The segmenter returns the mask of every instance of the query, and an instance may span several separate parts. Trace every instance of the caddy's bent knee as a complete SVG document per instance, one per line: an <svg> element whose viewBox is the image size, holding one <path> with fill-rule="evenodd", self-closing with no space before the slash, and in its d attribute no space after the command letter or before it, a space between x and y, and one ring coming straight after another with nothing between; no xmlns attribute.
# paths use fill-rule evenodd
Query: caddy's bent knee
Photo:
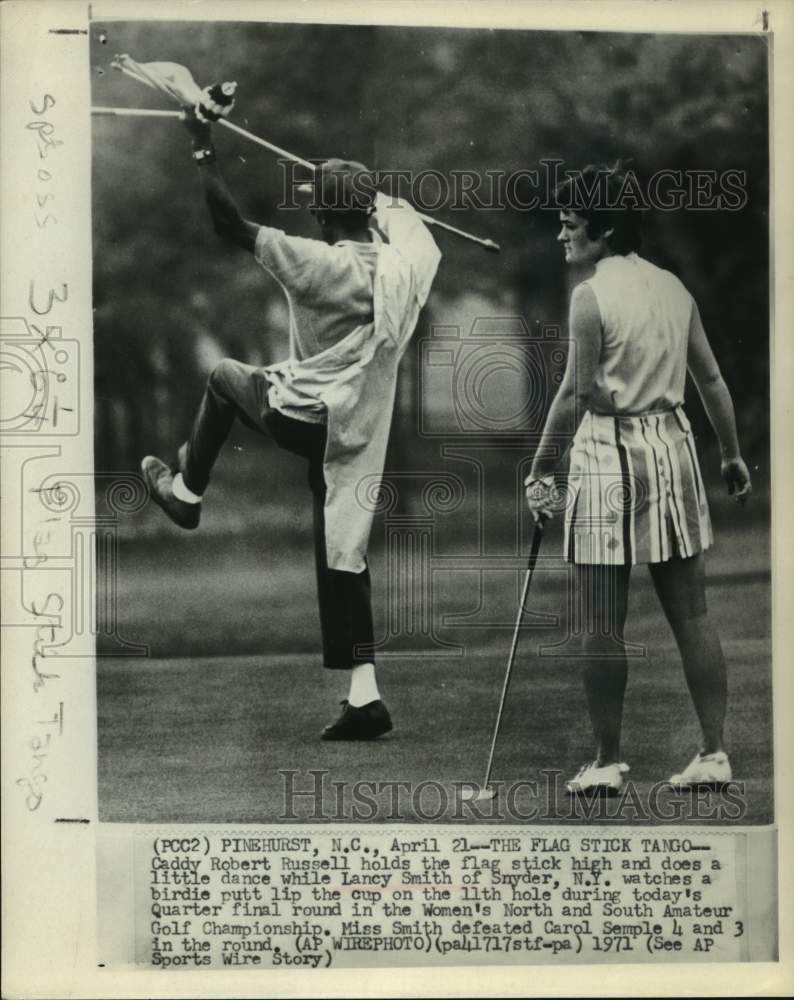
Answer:
<svg viewBox="0 0 794 1000"><path fill-rule="evenodd" d="M234 378L238 370L238 362L230 358L224 358L215 365L208 378L208 386L215 391L222 391L230 385Z"/></svg>

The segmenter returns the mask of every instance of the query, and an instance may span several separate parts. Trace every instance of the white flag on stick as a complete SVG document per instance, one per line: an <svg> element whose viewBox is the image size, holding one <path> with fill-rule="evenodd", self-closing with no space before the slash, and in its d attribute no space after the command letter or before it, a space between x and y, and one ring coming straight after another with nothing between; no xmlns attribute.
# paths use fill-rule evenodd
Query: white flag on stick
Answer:
<svg viewBox="0 0 794 1000"><path fill-rule="evenodd" d="M232 109L237 83L229 82L202 88L197 84L189 70L180 64L165 62L137 63L129 54L122 54L114 57L111 65L116 69L146 85L172 98L184 107L194 108L199 117L212 121L226 117Z"/></svg>
<svg viewBox="0 0 794 1000"><path fill-rule="evenodd" d="M184 107L193 108L198 117L206 121L219 121L223 126L248 140L304 167L313 172L318 164L302 158L260 137L228 120L228 116L233 107L237 83L229 82L200 88L187 68L179 64L163 62L138 63L128 54L114 56L111 66L145 85L167 95ZM490 252L500 252L500 246L492 240L480 238L420 212L419 218L428 225L437 227L479 245ZM108 108L93 108L95 114L142 116L169 116L177 113L136 109Z"/></svg>

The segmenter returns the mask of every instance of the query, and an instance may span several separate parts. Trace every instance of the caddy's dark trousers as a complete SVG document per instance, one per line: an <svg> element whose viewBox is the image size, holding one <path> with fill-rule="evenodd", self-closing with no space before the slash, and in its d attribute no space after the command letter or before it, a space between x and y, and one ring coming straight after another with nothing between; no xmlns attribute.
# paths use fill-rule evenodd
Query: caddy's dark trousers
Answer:
<svg viewBox="0 0 794 1000"><path fill-rule="evenodd" d="M183 477L187 487L197 494L203 494L209 482L212 468L236 418L255 431L271 436L280 447L308 459L309 484L313 498L314 545L324 665L328 669L348 669L353 665L374 661L370 577L368 567L358 574L329 569L326 556L324 507L326 491L323 469L326 434L325 426L292 419L271 408L266 400L269 384L262 370L230 359L225 359L218 364L211 374L188 441Z"/></svg>

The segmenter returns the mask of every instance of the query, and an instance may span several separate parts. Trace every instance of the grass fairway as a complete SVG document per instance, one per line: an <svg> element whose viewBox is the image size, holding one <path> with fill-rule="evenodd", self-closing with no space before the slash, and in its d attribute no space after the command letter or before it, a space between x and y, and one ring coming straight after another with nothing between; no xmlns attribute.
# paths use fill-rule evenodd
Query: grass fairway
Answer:
<svg viewBox="0 0 794 1000"><path fill-rule="evenodd" d="M559 641L565 629L565 586L561 569L545 573L531 600L532 611L560 616L556 625L541 616L523 631L494 768L494 779L507 784L494 805L481 804L477 815L461 805L452 783L482 781L510 640L520 573L498 571L482 585L476 573L444 571L437 574L434 617L445 640L461 642L466 655L446 658L403 648L404 656L380 659L380 687L395 720L395 731L372 744L325 744L317 738L322 727L336 715L345 680L320 668L311 556L287 560L248 541L168 549L168 545L122 549L118 584L120 631L127 640L150 643L152 656L98 659L100 819L127 822L275 823L285 819L282 770L296 771L295 789L316 788L318 796L295 799L293 815L302 821L463 822L588 822L766 823L772 821L772 718L769 562L762 531L733 536L725 530L709 562L709 605L724 640L730 675L730 700L727 736L736 778L745 784L743 797L677 795L653 786L684 766L698 747L698 730L676 652L644 570L633 583L627 639L647 648L647 656L631 661L624 727L624 754L632 769L631 794L590 817L572 807L560 783L593 753L575 661L536 655L539 645ZM485 588L503 623L481 628L444 624L446 615L475 607ZM405 788L353 788L355 782L436 782L411 795ZM378 629L384 625L383 565L373 558ZM311 771L326 771L323 789L311 775Z"/></svg>
<svg viewBox="0 0 794 1000"><path fill-rule="evenodd" d="M452 670L448 663L406 661L381 671L396 729L390 735L367 744L327 744L316 739L323 724L331 720L338 691L333 677L295 655L104 663L100 675L100 797L102 820L132 822L270 823L285 817L280 770L296 770L293 789L323 789L308 772L327 769L321 807L328 819L398 821L499 820L485 804L478 815L462 811L452 783L482 779L497 702L502 664L489 657L472 658ZM528 786L515 788L513 812L516 820L555 822L579 820L566 796L555 793L553 774L548 779L552 799L547 802L545 771L560 770L566 778L589 754L588 733L575 680L564 667L533 664L523 657L516 674L496 756L494 779L508 784L531 778L539 783L537 794ZM650 786L682 766L697 746L697 729L672 647L660 650L652 667L643 664L634 670L626 706L625 743L638 796L625 798L620 818L604 812L603 820L653 822L648 801ZM732 668L732 708L728 733L736 774L745 782L746 824L771 821L771 735L756 725L769 706L767 656L762 644L747 642L728 645ZM707 816L710 807L720 807L720 795L701 800L660 792L656 822L740 819L736 813ZM354 799L351 783L376 781L439 782L445 791L429 786L412 798L407 792L365 789ZM320 821L312 797L294 798L294 819ZM334 782L347 783L340 812Z"/></svg>

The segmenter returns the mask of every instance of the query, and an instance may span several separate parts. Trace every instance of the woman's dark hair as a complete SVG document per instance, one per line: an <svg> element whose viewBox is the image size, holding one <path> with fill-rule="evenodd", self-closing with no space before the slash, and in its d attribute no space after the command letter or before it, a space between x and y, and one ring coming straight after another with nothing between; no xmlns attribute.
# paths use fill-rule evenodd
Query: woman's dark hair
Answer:
<svg viewBox="0 0 794 1000"><path fill-rule="evenodd" d="M559 210L573 211L585 219L587 224L587 232L592 240L612 230L606 238L612 251L618 254L627 254L640 248L643 215L638 205L645 201L635 172L626 170L619 160L613 167L603 164L590 164L578 171L566 171L567 178L555 188L555 207Z"/></svg>

